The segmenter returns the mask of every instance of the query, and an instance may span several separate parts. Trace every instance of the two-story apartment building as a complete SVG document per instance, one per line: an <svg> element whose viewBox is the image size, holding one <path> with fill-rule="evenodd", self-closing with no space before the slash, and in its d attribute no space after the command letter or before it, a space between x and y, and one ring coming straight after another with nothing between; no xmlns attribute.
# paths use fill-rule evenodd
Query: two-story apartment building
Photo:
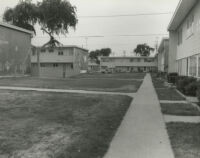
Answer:
<svg viewBox="0 0 200 158"><path fill-rule="evenodd" d="M11 74L9 75L16 74L23 74L27 72L30 72L30 63L31 45L31 40L33 33L33 32L24 29L16 26L5 23L0 23L0 74Z"/></svg>
<svg viewBox="0 0 200 158"><path fill-rule="evenodd" d="M178 5L178 6L168 27L170 39L169 40L169 72L178 72L180 76L181 75L188 76L200 77L200 1L198 0L181 0Z"/></svg>
<svg viewBox="0 0 200 158"><path fill-rule="evenodd" d="M43 48L39 47L33 47L32 49L31 64L31 71L33 76L56 78L63 78L71 76L76 75L82 72L86 72L88 67L88 50L81 48L77 46L60 46L62 47L57 47L53 48L47 47Z"/></svg>
<svg viewBox="0 0 200 158"><path fill-rule="evenodd" d="M168 71L168 66L169 50L169 38L163 38L161 41L161 42L158 48L158 52L156 56L157 56L158 70L158 72L163 72L167 73Z"/></svg>
<svg viewBox="0 0 200 158"><path fill-rule="evenodd" d="M100 63L101 69L102 70L106 70L108 69L114 72L153 72L157 71L157 59L156 61L155 57L101 57Z"/></svg>

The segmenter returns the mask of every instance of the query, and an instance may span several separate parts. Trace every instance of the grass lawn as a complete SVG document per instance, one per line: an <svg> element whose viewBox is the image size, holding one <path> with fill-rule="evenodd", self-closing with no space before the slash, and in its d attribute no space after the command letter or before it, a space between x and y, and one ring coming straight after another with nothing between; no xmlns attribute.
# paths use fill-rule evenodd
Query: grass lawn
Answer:
<svg viewBox="0 0 200 158"><path fill-rule="evenodd" d="M200 116L200 113L197 108L194 107L190 104L183 104L177 103L179 104L161 104L162 113L165 114L170 115L185 116Z"/></svg>
<svg viewBox="0 0 200 158"><path fill-rule="evenodd" d="M61 158L96 158L103 157L108 148L110 143L128 108L132 99L127 96L99 95L73 94L37 92L7 91L0 91L0 150L0 157L8 157L12 156L15 158Z"/></svg>
<svg viewBox="0 0 200 158"><path fill-rule="evenodd" d="M93 73L89 74L81 74L76 76L70 77L73 78L109 78L113 79L111 78L116 79L144 79L144 78L146 74L147 73L118 73L110 74L96 73Z"/></svg>
<svg viewBox="0 0 200 158"><path fill-rule="evenodd" d="M159 100L167 100L171 101L175 100L173 101L181 100L185 100L185 98L180 95L174 88L166 88L164 89L156 89L156 90Z"/></svg>
<svg viewBox="0 0 200 158"><path fill-rule="evenodd" d="M167 128L171 143L175 154L175 158L199 158L200 156L200 124L182 123L168 123L167 126Z"/></svg>
<svg viewBox="0 0 200 158"><path fill-rule="evenodd" d="M156 89L159 88L168 88L165 84L163 80L155 78L152 78L152 80L153 84Z"/></svg>
<svg viewBox="0 0 200 158"><path fill-rule="evenodd" d="M12 86L40 88L67 89L72 89L91 90L98 91L117 92L137 92L137 91L140 86L142 82L143 81L126 80L122 80L108 79L110 80L104 79L43 79L27 77L22 77L24 78L6 78L0 79L0 86Z"/></svg>

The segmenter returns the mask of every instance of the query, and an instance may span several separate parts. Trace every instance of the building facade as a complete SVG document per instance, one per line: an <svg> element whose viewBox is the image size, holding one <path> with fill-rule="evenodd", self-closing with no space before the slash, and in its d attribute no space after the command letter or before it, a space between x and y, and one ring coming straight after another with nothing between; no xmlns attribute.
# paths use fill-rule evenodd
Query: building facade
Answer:
<svg viewBox="0 0 200 158"><path fill-rule="evenodd" d="M170 72L178 72L179 75L187 76L200 77L200 1L196 0L181 0L178 5L178 6L170 23L168 28L170 37L169 44L169 48L170 58L169 66Z"/></svg>
<svg viewBox="0 0 200 158"><path fill-rule="evenodd" d="M158 52L156 56L157 56L158 70L158 72L163 72L167 73L168 71L168 66L169 50L169 38L163 38L158 48Z"/></svg>
<svg viewBox="0 0 200 158"><path fill-rule="evenodd" d="M57 47L53 48L47 47L48 48L34 47L32 48L31 65L31 72L33 76L37 76L47 78L64 78L79 74L83 72L86 72L88 67L88 50L75 46L63 46L61 47Z"/></svg>
<svg viewBox="0 0 200 158"><path fill-rule="evenodd" d="M101 57L100 63L101 69L101 71L110 70L108 71L117 72L156 72L157 70L157 61L155 57Z"/></svg>
<svg viewBox="0 0 200 158"><path fill-rule="evenodd" d="M5 23L0 23L0 73L1 75L8 74L20 74L29 73L30 71L30 64L31 44L31 40L33 32Z"/></svg>
<svg viewBox="0 0 200 158"><path fill-rule="evenodd" d="M92 73L93 72L99 72L100 70L100 64L97 63L96 60L94 60L90 59L88 62L88 72Z"/></svg>

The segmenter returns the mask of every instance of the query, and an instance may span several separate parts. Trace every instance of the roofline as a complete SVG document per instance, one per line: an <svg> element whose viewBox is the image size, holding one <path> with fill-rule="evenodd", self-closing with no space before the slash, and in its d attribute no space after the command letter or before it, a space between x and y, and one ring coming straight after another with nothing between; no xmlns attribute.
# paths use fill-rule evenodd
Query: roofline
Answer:
<svg viewBox="0 0 200 158"><path fill-rule="evenodd" d="M186 11L186 15L185 16L189 15L188 14L194 6L195 3L199 1L195 0L193 1L187 0L180 0L173 15L167 28L168 31L171 31L176 30L179 25L181 24L182 20L178 23L180 24L176 26L175 24L176 29L175 27L174 29L172 25L174 23L174 19L175 19L178 13L181 8L182 4L183 4L187 1L188 2L192 2L192 6L187 6L189 7L187 13Z"/></svg>
<svg viewBox="0 0 200 158"><path fill-rule="evenodd" d="M26 29L24 29L20 27L13 25L3 22L0 22L0 26L1 26L12 29L18 31L26 33L32 35L34 34L33 31L30 31Z"/></svg>
<svg viewBox="0 0 200 158"><path fill-rule="evenodd" d="M162 39L159 45L158 50L159 51L161 47L164 42L165 41L169 41L169 37L166 37L162 38ZM159 52L158 51L158 53L159 53Z"/></svg>
<svg viewBox="0 0 200 158"><path fill-rule="evenodd" d="M180 0L173 15L167 28L169 31L170 29L170 27L178 11L183 0Z"/></svg>
<svg viewBox="0 0 200 158"><path fill-rule="evenodd" d="M75 45L67 45L65 46L61 46L57 47L57 46L54 48L77 48L88 52L89 50ZM31 47L42 48L42 46L35 46L31 45L33 46ZM47 48L48 48L48 47L47 46Z"/></svg>
<svg viewBox="0 0 200 158"><path fill-rule="evenodd" d="M123 59L128 58L156 58L154 57L148 57L144 56L142 57L143 56L137 57L125 56L126 57L123 56L119 57L121 56L113 57L108 56L110 57L102 56L100 57L103 58L113 58L114 59L125 58Z"/></svg>

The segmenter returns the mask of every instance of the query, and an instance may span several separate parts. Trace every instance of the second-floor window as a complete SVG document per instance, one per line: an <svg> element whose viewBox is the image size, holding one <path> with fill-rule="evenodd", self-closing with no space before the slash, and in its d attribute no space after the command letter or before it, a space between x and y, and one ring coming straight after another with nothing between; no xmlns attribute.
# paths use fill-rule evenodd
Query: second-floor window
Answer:
<svg viewBox="0 0 200 158"><path fill-rule="evenodd" d="M189 38L194 32L193 33L194 29L193 30L194 22L194 15L191 15L187 20L187 38Z"/></svg>
<svg viewBox="0 0 200 158"><path fill-rule="evenodd" d="M63 51L59 51L58 54L59 55L64 55Z"/></svg>
<svg viewBox="0 0 200 158"><path fill-rule="evenodd" d="M178 32L178 45L182 44L182 27Z"/></svg>

